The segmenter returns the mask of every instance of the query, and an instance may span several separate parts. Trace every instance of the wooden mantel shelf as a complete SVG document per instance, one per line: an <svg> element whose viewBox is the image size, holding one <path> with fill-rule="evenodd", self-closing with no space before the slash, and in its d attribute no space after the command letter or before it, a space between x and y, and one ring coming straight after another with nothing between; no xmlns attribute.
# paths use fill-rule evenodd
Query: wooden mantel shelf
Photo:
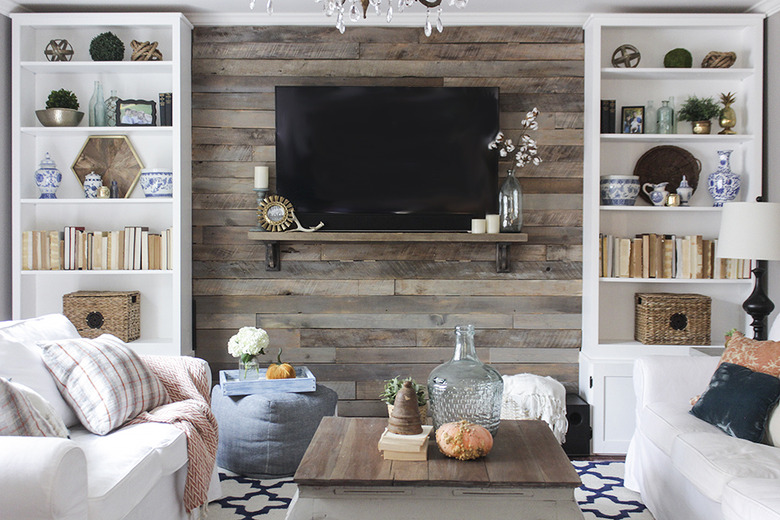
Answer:
<svg viewBox="0 0 780 520"><path fill-rule="evenodd" d="M509 257L509 250L510 244L527 242L529 236L524 233L482 234L473 234L466 232L317 232L310 233L289 231L285 232L271 232L254 230L248 232L248 238L266 243L266 270L278 272L281 268L281 259L280 242L287 242L366 242L427 242L496 243L496 271L502 273L510 272L511 268Z"/></svg>

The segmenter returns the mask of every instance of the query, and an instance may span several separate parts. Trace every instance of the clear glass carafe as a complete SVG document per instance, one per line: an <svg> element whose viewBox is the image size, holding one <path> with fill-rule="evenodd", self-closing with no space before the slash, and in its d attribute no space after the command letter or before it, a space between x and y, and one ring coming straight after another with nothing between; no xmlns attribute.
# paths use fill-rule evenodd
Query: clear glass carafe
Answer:
<svg viewBox="0 0 780 520"><path fill-rule="evenodd" d="M429 413L433 417L434 430L446 423L466 420L481 425L495 435L499 427L503 386L502 378L494 368L481 362L477 357L474 342L475 329L473 325L455 327L456 344L454 356L450 361L436 367L428 377Z"/></svg>
<svg viewBox="0 0 780 520"><path fill-rule="evenodd" d="M499 194L499 210L500 232L520 232L522 227L523 219L522 189L518 181L514 175L514 169L508 170L506 179L501 187Z"/></svg>

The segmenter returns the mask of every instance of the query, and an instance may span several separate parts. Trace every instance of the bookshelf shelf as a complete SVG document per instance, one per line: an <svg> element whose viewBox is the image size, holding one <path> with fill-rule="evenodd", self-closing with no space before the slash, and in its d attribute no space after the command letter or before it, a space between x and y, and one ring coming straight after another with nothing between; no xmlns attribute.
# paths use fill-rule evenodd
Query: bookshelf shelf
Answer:
<svg viewBox="0 0 780 520"><path fill-rule="evenodd" d="M62 295L77 291L139 291L141 295L141 339L129 345L143 354L184 355L192 354L191 117L188 101L191 97L192 24L180 13L15 13L11 14L11 111L12 317L17 320L62 311ZM127 136L144 168L170 168L174 176L172 198L145 198L139 181L127 199L85 199L82 184L70 168L89 136ZM82 112L87 112L95 81L101 81L105 100L114 89L119 99L158 100L161 93L172 93L172 126L161 126L159 105L156 126L89 127L87 114L77 127L42 127L34 113L43 107L50 91L64 88L76 94ZM85 229L83 248L94 252L81 265L119 266L116 237L103 232L121 232L130 227L148 228L149 245L139 251L149 251L150 266L172 266L171 270L26 270L22 268L47 266L54 260L65 266L64 251L72 249L72 234L66 242L64 235L67 226ZM122 61L96 62L89 57L89 44L96 34L110 30L127 45ZM34 173L47 152L63 176L55 199L40 199ZM131 61L128 42L140 36L157 43L164 59L160 61ZM50 40L65 38L71 43L74 53L70 62L48 62L42 51ZM102 233L100 243L86 238L89 233ZM166 236L165 246L156 237ZM171 264L158 264L164 258ZM108 237L114 237L109 248Z"/></svg>
<svg viewBox="0 0 780 520"><path fill-rule="evenodd" d="M604 133L600 135L602 142L611 142L624 143L628 142L647 143L666 143L670 142L679 143L707 143L738 144L754 140L756 136L743 134L737 135L725 135L713 134L707 135L685 134L680 133L676 134L632 134L610 133Z"/></svg>
<svg viewBox="0 0 780 520"><path fill-rule="evenodd" d="M688 279L666 278L630 278L602 277L598 280L603 283L625 283L648 284L689 284L700 285L723 284L752 284L752 279Z"/></svg>
<svg viewBox="0 0 780 520"><path fill-rule="evenodd" d="M635 80L652 81L665 80L694 81L743 80L757 74L755 68L711 68L707 69L703 68L609 68L601 68L601 78L605 80Z"/></svg>
<svg viewBox="0 0 780 520"><path fill-rule="evenodd" d="M645 206L600 206L599 210L605 212L624 212L628 213L637 212L666 213L722 213L722 207L704 206L679 206L675 207Z"/></svg>

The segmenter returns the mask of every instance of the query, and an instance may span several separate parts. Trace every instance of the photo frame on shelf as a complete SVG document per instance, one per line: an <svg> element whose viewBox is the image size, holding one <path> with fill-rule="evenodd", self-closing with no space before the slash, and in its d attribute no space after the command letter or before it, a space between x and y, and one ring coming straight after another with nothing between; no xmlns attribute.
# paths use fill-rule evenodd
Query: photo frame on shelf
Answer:
<svg viewBox="0 0 780 520"><path fill-rule="evenodd" d="M119 99L116 105L116 126L156 126L157 122L157 115L156 102L151 100L143 100L129 99L127 100Z"/></svg>
<svg viewBox="0 0 780 520"><path fill-rule="evenodd" d="M83 188L86 176L92 172L100 175L104 186L110 186L112 181L117 181L118 191L118 198L129 198L139 180L143 164L127 136L117 135L99 136L89 136L79 152L71 168Z"/></svg>
<svg viewBox="0 0 780 520"><path fill-rule="evenodd" d="M645 106L623 106L621 110L621 133L628 134L640 134L644 133L645 110Z"/></svg>

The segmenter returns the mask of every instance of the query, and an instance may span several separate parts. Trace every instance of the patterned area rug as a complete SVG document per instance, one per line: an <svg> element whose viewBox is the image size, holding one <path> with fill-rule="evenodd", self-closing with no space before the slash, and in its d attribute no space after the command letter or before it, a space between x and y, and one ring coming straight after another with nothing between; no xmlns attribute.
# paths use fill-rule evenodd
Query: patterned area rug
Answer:
<svg viewBox="0 0 780 520"><path fill-rule="evenodd" d="M620 520L653 520L652 516L641 502L638 494L623 488L624 462L599 462L577 461L573 463L583 483L581 487L575 491L575 497L584 515L585 520L603 519ZM229 473L219 472L225 498L211 503L209 507L208 520L248 520L261 518L263 520L284 520L288 506L295 492L296 487L292 479L262 480L248 478Z"/></svg>

